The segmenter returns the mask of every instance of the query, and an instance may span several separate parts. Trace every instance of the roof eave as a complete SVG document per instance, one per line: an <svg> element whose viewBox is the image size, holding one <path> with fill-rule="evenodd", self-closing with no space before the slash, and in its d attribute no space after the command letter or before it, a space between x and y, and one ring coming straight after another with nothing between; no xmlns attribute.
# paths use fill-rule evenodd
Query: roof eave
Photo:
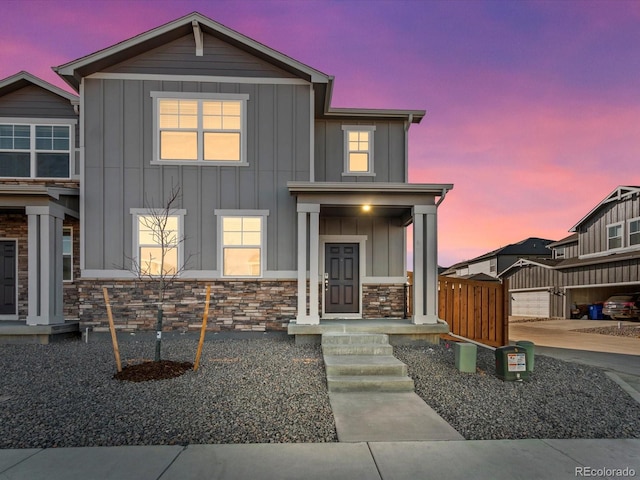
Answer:
<svg viewBox="0 0 640 480"><path fill-rule="evenodd" d="M0 90L9 87L13 84L16 84L20 82L28 82L46 90L67 100L73 105L78 105L80 100L78 96L64 90L41 79L33 75L26 71L21 71L13 75L4 79L0 80Z"/></svg>
<svg viewBox="0 0 640 480"><path fill-rule="evenodd" d="M222 37L227 41L288 70L296 73L301 77L313 83L329 83L331 77L267 46L206 17L199 13L195 12L101 50L54 68L61 77L74 88L79 88L81 78L95 72L91 68L104 63L111 57L130 51L137 55L139 47L161 36L170 35L173 31L180 35L192 32L194 21L201 25L206 33ZM116 63L124 60L124 58L118 58Z"/></svg>

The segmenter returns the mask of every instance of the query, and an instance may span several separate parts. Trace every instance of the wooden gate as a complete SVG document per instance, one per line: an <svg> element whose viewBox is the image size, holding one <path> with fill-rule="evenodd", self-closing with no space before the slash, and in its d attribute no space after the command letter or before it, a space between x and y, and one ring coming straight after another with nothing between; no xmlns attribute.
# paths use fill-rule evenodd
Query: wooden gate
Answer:
<svg viewBox="0 0 640 480"><path fill-rule="evenodd" d="M451 333L493 346L502 346L508 344L508 283L475 281L443 276L439 276L438 307L438 316L448 323Z"/></svg>

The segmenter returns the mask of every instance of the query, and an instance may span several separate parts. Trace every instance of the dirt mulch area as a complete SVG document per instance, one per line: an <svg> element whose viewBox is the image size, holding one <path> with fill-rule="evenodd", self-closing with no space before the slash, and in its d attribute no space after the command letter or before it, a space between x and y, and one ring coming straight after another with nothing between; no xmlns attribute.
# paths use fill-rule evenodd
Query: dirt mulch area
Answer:
<svg viewBox="0 0 640 480"><path fill-rule="evenodd" d="M123 367L122 371L115 374L113 378L123 381L140 382L169 379L181 376L187 371L193 369L193 364L189 362L178 362L166 360L156 362L149 361L138 364L128 365Z"/></svg>
<svg viewBox="0 0 640 480"><path fill-rule="evenodd" d="M583 333L592 333L615 336L629 337L636 338L640 338L640 325L636 326L632 325L624 325L619 328L618 326L600 327L577 329L572 331Z"/></svg>

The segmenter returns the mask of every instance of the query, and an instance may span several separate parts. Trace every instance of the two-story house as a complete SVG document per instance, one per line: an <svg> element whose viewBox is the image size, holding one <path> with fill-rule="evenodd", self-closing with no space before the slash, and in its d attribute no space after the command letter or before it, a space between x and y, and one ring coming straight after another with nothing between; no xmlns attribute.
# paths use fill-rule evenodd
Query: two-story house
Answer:
<svg viewBox="0 0 640 480"><path fill-rule="evenodd" d="M521 259L500 276L508 279L511 298L511 314L517 316L559 317L569 318L576 305L589 305L603 302L614 293L640 291L640 186L619 186L608 195L571 228L572 235L549 245L553 252L553 258L547 260Z"/></svg>
<svg viewBox="0 0 640 480"><path fill-rule="evenodd" d="M78 275L79 235L79 195L78 116L79 98L26 72L22 72L0 81L0 322L21 320L28 325L56 325L64 323L64 317L71 318L77 317L73 279Z"/></svg>
<svg viewBox="0 0 640 480"><path fill-rule="evenodd" d="M413 223L414 324L437 324L437 209L452 184L408 184L408 135L411 126L422 121L425 111L331 107L333 78L203 16L194 13L53 69L80 95L76 97L31 79L43 96L54 97L64 111L64 133L55 121L42 121L46 114L17 109L0 110L0 152L12 165L2 170L0 206L21 229L18 233L0 231L7 265L18 250L18 305L5 307L13 317L41 323L61 323L60 302L65 268L65 221L73 225L73 241L79 240L79 273L73 277L76 315L84 326L103 327L106 320L102 286L110 288L117 328L144 329L154 324L153 290L137 279L136 268L152 273L161 248L146 220L176 189L180 193L165 223L176 243L166 250L165 267L180 274L165 300L165 327L186 328L200 323L205 285L212 285L210 323L214 329L252 330L285 329L289 323L318 325L321 318L402 318L407 266L406 228ZM70 163L64 171L55 169L54 158L64 156ZM79 177L72 146L78 140ZM38 182L44 164L50 170L44 183ZM39 294L46 308L31 301ZM42 293L45 283L54 291ZM28 245L28 256L20 253Z"/></svg>
<svg viewBox="0 0 640 480"><path fill-rule="evenodd" d="M552 252L549 247L553 240L531 237L521 241L501 247L492 251L466 261L460 262L450 267L441 274L444 275L471 279L492 280L498 280L499 274L522 258L552 258Z"/></svg>

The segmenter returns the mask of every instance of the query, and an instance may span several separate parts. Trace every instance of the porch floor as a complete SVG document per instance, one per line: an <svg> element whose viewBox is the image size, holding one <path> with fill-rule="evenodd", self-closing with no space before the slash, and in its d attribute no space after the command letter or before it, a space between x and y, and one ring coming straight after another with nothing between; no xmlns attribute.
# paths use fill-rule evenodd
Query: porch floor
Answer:
<svg viewBox="0 0 640 480"><path fill-rule="evenodd" d="M35 326L27 325L25 321L0 321L0 344L14 344L18 343L43 344L47 344L51 342L68 338L80 337L79 321L67 321L61 324L47 325L37 325Z"/></svg>
<svg viewBox="0 0 640 480"><path fill-rule="evenodd" d="M440 335L449 333L449 326L445 323L415 325L408 319L379 318L381 319L321 319L319 324L313 325L298 325L295 320L290 321L288 328L288 335L294 335L297 343L320 343L321 335L325 333L375 333L388 334L390 345L399 345L411 343L438 343Z"/></svg>

